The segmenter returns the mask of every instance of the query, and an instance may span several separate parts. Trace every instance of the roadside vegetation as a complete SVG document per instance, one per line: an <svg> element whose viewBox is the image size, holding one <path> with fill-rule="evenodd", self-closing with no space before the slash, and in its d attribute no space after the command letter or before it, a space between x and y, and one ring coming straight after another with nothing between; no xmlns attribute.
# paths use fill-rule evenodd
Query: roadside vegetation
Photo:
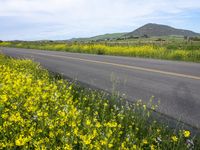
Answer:
<svg viewBox="0 0 200 150"><path fill-rule="evenodd" d="M0 46L11 47L23 48L38 49L47 50L64 51L69 52L84 53L104 55L109 55L128 56L135 57L152 58L159 59L174 60L187 61L196 62L200 62L200 43L199 41L193 42L188 42L181 40L172 38L169 42L165 40L161 39L153 39L153 37L150 41L150 39L145 41L146 40L121 41L99 42L4 42L0 43Z"/></svg>
<svg viewBox="0 0 200 150"><path fill-rule="evenodd" d="M44 69L37 63L35 63L30 60L20 60L9 58L0 54L0 149L88 149L118 149L122 150L129 149L133 149L137 150L142 149L152 150L157 149L182 149L198 149L200 146L200 141L198 137L191 135L190 131L182 129L172 129L163 124L161 124L152 118L152 113L157 107L149 104L150 109L141 101L131 104L126 102L120 98L115 97L102 92L84 88L78 85L65 80L58 76L54 76Z"/></svg>

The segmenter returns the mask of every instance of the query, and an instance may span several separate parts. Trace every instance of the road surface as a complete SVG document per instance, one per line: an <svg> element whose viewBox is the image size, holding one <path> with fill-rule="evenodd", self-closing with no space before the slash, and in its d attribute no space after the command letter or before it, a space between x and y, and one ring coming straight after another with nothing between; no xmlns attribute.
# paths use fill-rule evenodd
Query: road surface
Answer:
<svg viewBox="0 0 200 150"><path fill-rule="evenodd" d="M140 99L147 103L148 103L151 97L154 96L154 102L160 101L160 103L158 111L165 115L184 122L198 128L200 127L200 64L196 63L192 63L172 61L157 60L126 57L111 56L95 55L72 53L53 51L47 51L26 49L6 48L0 48L3 53L10 56L24 58L30 58L40 63L48 69L54 72L60 73L67 77L75 79L83 83L111 92L113 88L121 94L124 94L128 100L133 101Z"/></svg>

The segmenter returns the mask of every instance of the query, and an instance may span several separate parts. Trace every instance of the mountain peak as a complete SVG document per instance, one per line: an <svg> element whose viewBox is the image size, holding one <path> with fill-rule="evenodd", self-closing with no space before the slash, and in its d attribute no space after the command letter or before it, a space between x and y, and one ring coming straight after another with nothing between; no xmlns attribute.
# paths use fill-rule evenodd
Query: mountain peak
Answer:
<svg viewBox="0 0 200 150"><path fill-rule="evenodd" d="M194 37L195 36L199 36L200 34L196 33L192 31L180 29L178 29L165 25L158 24L154 23L150 23L146 24L130 33L126 34L126 36L140 36L138 37L146 35L149 36L168 36L172 35L183 36L190 36Z"/></svg>

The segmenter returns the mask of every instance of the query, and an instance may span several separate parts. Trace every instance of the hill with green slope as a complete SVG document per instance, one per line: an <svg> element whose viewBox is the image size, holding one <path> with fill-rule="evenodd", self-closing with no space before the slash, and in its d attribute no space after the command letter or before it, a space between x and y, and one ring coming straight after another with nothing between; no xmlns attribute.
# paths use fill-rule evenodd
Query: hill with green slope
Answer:
<svg viewBox="0 0 200 150"><path fill-rule="evenodd" d="M135 30L134 31L127 34L124 36L136 36L140 37L145 35L146 36L150 37L155 36L173 36L171 35L178 36L187 36L191 37L200 36L200 34L198 33L193 32L193 31L181 29L177 29L166 25L163 25L150 23L148 24L147 24Z"/></svg>
<svg viewBox="0 0 200 150"><path fill-rule="evenodd" d="M88 38L74 38L69 41L99 41L108 40L117 39L123 37L123 35L128 34L126 33L111 33L113 34L108 34L100 35Z"/></svg>

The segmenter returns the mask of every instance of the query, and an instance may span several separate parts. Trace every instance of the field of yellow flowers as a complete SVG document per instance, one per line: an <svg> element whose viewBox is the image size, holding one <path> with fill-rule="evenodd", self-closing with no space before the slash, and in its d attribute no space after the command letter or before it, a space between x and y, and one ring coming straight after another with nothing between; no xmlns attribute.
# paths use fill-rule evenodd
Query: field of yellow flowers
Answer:
<svg viewBox="0 0 200 150"><path fill-rule="evenodd" d="M172 130L154 120L150 119L152 110L147 109L145 105L140 101L133 104L129 104L122 100L110 97L102 92L86 89L60 78L56 78L38 64L28 60L19 60L0 55L0 149L84 149L117 149L121 150L130 149L136 150L145 149L149 150L160 149L198 149L200 145L198 140L187 130Z"/></svg>
<svg viewBox="0 0 200 150"><path fill-rule="evenodd" d="M49 50L64 51L68 52L87 53L91 54L108 55L128 56L135 57L154 58L159 59L174 60L187 61L196 62L200 62L200 46L195 46L191 49L187 45L180 47L178 45L174 44L172 48L173 49L168 49L169 46L163 46L150 44L136 45L125 46L118 44L111 45L99 43L89 43L91 44L85 43L60 43L52 42L54 43L42 42L2 42L0 45L1 46L9 47L26 48L36 49ZM182 49L182 47L186 48L188 49Z"/></svg>

